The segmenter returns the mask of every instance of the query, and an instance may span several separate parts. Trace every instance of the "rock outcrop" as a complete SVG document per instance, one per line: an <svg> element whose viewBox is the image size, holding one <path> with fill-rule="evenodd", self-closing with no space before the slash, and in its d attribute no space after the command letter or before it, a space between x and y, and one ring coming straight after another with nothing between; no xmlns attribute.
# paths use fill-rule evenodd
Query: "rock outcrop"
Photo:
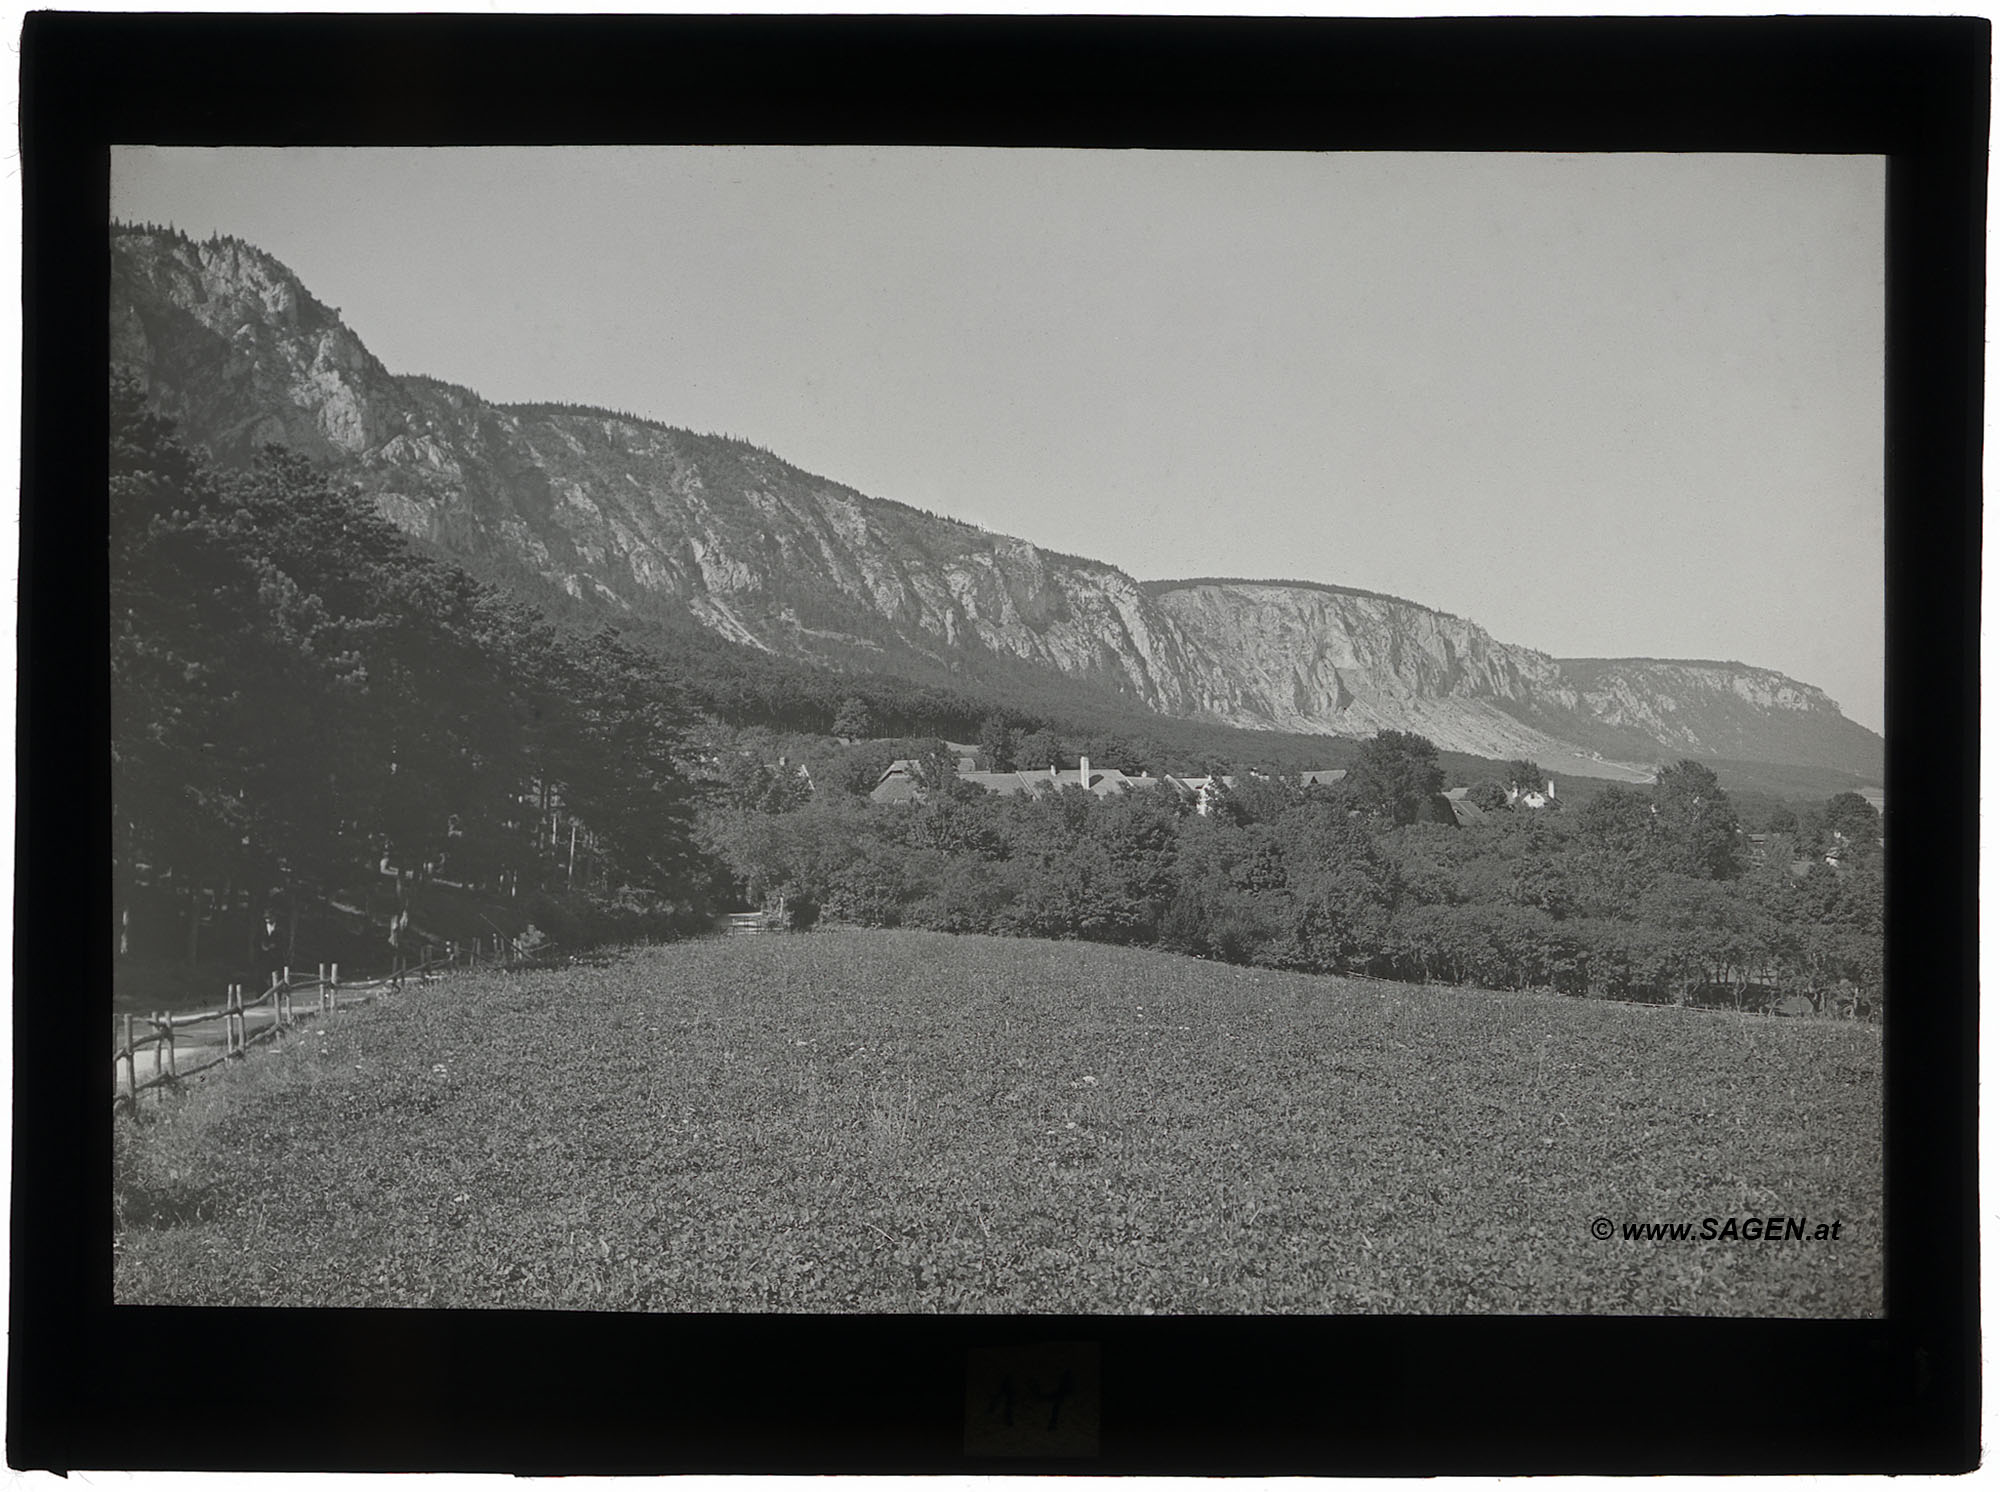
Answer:
<svg viewBox="0 0 2000 1492"><path fill-rule="evenodd" d="M224 462L243 462L270 441L291 446L364 488L397 526L450 553L511 565L606 613L686 616L736 643L833 665L946 672L956 678L1059 676L1172 716L1201 716L1256 728L1366 735L1381 727L1420 731L1443 747L1489 757L1533 756L1558 769L1629 776L1617 766L1689 754L1805 764L1879 776L1883 744L1810 686L1743 664L1559 659L1497 641L1475 624L1408 601L1302 582L1212 580L1140 583L1118 569L881 500L800 470L752 444L604 411L559 405L499 406L438 380L390 375L341 321L273 258L234 239L196 243L172 232L114 229L111 351L193 441Z"/></svg>

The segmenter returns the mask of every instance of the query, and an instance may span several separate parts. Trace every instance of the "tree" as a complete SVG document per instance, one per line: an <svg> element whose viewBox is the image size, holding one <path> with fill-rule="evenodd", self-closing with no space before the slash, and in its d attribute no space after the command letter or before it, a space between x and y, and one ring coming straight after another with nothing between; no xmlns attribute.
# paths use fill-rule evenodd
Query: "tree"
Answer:
<svg viewBox="0 0 2000 1492"><path fill-rule="evenodd" d="M1872 805L1857 792L1840 793L1827 801L1822 812L1825 827L1843 848L1858 852L1875 850L1881 837L1880 816Z"/></svg>
<svg viewBox="0 0 2000 1492"><path fill-rule="evenodd" d="M809 926L817 919L824 904L854 890L847 873L861 859L874 827L867 806L845 796L829 795L814 799L796 812L774 815L734 810L711 820L706 831L715 850L743 884L752 902L781 908L791 926Z"/></svg>
<svg viewBox="0 0 2000 1492"><path fill-rule="evenodd" d="M296 885L320 889L355 860L366 843L371 789L378 785L357 745L371 736L370 694L379 692L363 660L387 625L379 584L405 551L400 537L351 493L334 491L295 458L271 450L247 474L219 477L182 446L169 423L146 412L137 385L122 378L111 389L111 703L116 872L121 899L128 904L142 860L154 884L173 883L189 905L187 958L199 957L204 885L221 884L225 908L244 892L289 891Z"/></svg>
<svg viewBox="0 0 2000 1492"><path fill-rule="evenodd" d="M1643 909L1645 923L1660 936L1662 960L1658 970L1678 1004L1686 1004L1703 984L1730 983L1736 986L1738 1004L1748 970L1763 960L1766 942L1755 906L1712 880L1668 874L1647 893Z"/></svg>
<svg viewBox="0 0 2000 1492"><path fill-rule="evenodd" d="M668 895L688 894L701 877L695 858L693 830L694 791L677 763L688 722L684 701L662 676L657 662L633 651L608 630L596 634L577 649L570 670L573 730L561 780L565 807L590 825L605 849L605 875L646 885Z"/></svg>
<svg viewBox="0 0 2000 1492"><path fill-rule="evenodd" d="M125 896L144 878L176 889L189 906L189 959L195 958L209 889L224 908L263 903L298 909L373 874L386 853L406 876L449 875L460 883L646 890L691 899L711 875L693 849L687 701L661 665L608 633L566 641L542 618L447 563L418 554L359 489L334 483L296 454L268 447L247 470L218 474L185 450L127 380L111 389L111 634L115 864Z"/></svg>
<svg viewBox="0 0 2000 1492"><path fill-rule="evenodd" d="M1275 823L1300 801L1301 791L1296 781L1251 772L1246 766L1239 765L1232 774L1234 782L1215 795L1211 813L1223 812L1239 824L1258 823Z"/></svg>
<svg viewBox="0 0 2000 1492"><path fill-rule="evenodd" d="M947 794L958 781L958 757L944 740L930 740L921 743L912 753L913 775L922 786L936 794Z"/></svg>
<svg viewBox="0 0 2000 1492"><path fill-rule="evenodd" d="M850 696L842 702L833 722L832 733L836 736L856 741L873 735L873 722L866 703L858 697Z"/></svg>
<svg viewBox="0 0 2000 1492"><path fill-rule="evenodd" d="M896 755L894 748L887 743L869 742L845 748L830 772L833 785L855 796L865 797L878 786Z"/></svg>
<svg viewBox="0 0 2000 1492"><path fill-rule="evenodd" d="M1114 769L1134 774L1150 768L1144 749L1128 738L1114 733L1093 735L1085 744L1081 754L1089 756L1095 767Z"/></svg>
<svg viewBox="0 0 2000 1492"><path fill-rule="evenodd" d="M1345 781L1367 808L1399 825L1417 823L1430 799L1442 790L1444 776L1435 745L1422 735L1385 729L1364 744Z"/></svg>
<svg viewBox="0 0 2000 1492"><path fill-rule="evenodd" d="M1057 764L1062 751L1062 742L1046 728L1020 734L1014 744L1014 760L1018 771L1044 771Z"/></svg>
<svg viewBox="0 0 2000 1492"><path fill-rule="evenodd" d="M1276 826L1283 852L1292 939L1290 958L1299 966L1323 972L1339 971L1378 952L1386 941L1394 890L1394 871L1369 835L1345 814L1317 805L1302 805L1286 813Z"/></svg>
<svg viewBox="0 0 2000 1492"><path fill-rule="evenodd" d="M943 932L966 933L990 932L1002 919L1015 891L999 866L968 856L933 855L926 864L914 867L910 878L922 889L902 909L902 920L908 925Z"/></svg>
<svg viewBox="0 0 2000 1492"><path fill-rule="evenodd" d="M1535 908L1557 917L1567 915L1573 904L1573 883L1568 864L1568 842L1543 814L1528 814L1520 828L1515 847L1516 855L1507 899L1516 906Z"/></svg>
<svg viewBox="0 0 2000 1492"><path fill-rule="evenodd" d="M1494 811L1506 808L1509 801L1505 787L1497 781L1486 779L1472 786L1466 794L1466 801L1477 807L1489 811Z"/></svg>
<svg viewBox="0 0 2000 1492"><path fill-rule="evenodd" d="M1656 812L1651 798L1632 787L1613 781L1592 796L1573 820L1575 829L1565 861L1573 910L1585 916L1616 918L1633 916L1641 897L1661 873Z"/></svg>
<svg viewBox="0 0 2000 1492"><path fill-rule="evenodd" d="M1159 927L1162 944L1179 951L1237 962L1278 963L1290 940L1286 925L1284 855L1274 830L1268 825L1239 826L1214 814L1184 818L1176 836L1172 897Z"/></svg>
<svg viewBox="0 0 2000 1492"><path fill-rule="evenodd" d="M1727 879L1736 875L1739 828L1736 813L1712 770L1699 762L1685 759L1658 772L1653 797L1662 845L1664 867L1674 873L1714 879Z"/></svg>
<svg viewBox="0 0 2000 1492"><path fill-rule="evenodd" d="M1531 759L1517 759L1508 763L1505 772L1506 785L1524 792L1543 792L1550 780L1539 764Z"/></svg>
<svg viewBox="0 0 2000 1492"><path fill-rule="evenodd" d="M953 858L996 859L1002 855L1002 833L1000 823L1000 799L973 784L962 785L970 791L933 793L898 819L902 839L912 846L933 850Z"/></svg>
<svg viewBox="0 0 2000 1492"><path fill-rule="evenodd" d="M979 756L983 770L990 772L1010 772L1015 770L1014 734L1000 714L988 715L982 724L979 739Z"/></svg>

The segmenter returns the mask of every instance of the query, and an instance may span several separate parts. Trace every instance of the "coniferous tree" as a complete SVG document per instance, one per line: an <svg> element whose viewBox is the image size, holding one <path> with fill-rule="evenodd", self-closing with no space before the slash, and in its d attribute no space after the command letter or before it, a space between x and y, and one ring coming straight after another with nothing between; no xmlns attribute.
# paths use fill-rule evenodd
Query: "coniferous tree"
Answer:
<svg viewBox="0 0 2000 1492"><path fill-rule="evenodd" d="M1016 770L1015 759L1014 734L1003 717L996 714L988 716L982 724L978 743L982 769L991 772L1010 772Z"/></svg>

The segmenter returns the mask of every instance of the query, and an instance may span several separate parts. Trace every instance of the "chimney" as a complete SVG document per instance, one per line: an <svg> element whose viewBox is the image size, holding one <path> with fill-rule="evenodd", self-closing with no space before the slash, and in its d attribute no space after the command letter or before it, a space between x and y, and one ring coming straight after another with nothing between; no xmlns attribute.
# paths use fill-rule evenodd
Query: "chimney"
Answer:
<svg viewBox="0 0 2000 1492"><path fill-rule="evenodd" d="M1052 783L1059 781L1058 768L1053 759L1049 769Z"/></svg>
<svg viewBox="0 0 2000 1492"><path fill-rule="evenodd" d="M1087 791L1090 786L1090 763L1087 755L1081 755L1079 769L1079 782Z"/></svg>
<svg viewBox="0 0 2000 1492"><path fill-rule="evenodd" d="M1550 801L1554 801L1557 795L1556 790L1556 784L1554 779L1549 779L1547 785L1547 797Z"/></svg>

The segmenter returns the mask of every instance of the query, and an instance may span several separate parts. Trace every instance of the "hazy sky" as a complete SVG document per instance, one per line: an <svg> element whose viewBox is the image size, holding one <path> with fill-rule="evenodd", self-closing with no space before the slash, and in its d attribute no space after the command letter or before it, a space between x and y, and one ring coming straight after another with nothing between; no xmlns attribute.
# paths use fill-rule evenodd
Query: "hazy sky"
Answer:
<svg viewBox="0 0 2000 1492"><path fill-rule="evenodd" d="M245 238L287 263L394 372L435 374L499 401L567 399L748 438L815 474L1155 578L1212 575L1328 581L1393 593L1473 619L1500 639L1561 655L1734 658L1823 686L1856 721L1882 728L1883 163L1879 157L1398 154L711 147L649 150L123 150L114 157L113 213Z"/></svg>

